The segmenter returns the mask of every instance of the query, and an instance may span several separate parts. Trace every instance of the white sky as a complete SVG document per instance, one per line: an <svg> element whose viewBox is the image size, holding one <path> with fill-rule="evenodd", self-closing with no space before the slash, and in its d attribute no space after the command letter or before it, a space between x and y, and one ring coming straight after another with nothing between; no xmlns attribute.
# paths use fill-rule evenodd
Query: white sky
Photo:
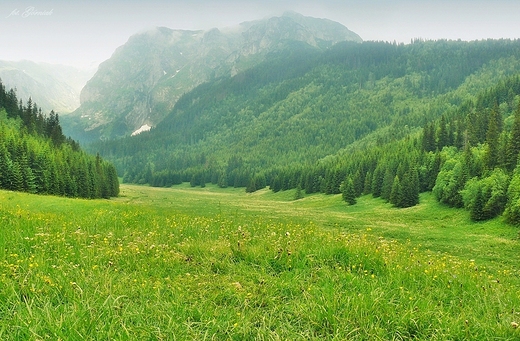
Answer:
<svg viewBox="0 0 520 341"><path fill-rule="evenodd" d="M130 0L0 0L0 60L26 60L82 66L96 65L109 58L117 47L124 44L132 34L157 26L163 26L175 29L206 29L217 27L233 26L243 22L281 14L288 9L304 15L330 19L341 23L367 40L395 41L409 43L412 38L477 40L491 38L520 38L520 0L302 0L255 0L251 1L227 0L222 1L208 0L148 0L144 1Z"/></svg>

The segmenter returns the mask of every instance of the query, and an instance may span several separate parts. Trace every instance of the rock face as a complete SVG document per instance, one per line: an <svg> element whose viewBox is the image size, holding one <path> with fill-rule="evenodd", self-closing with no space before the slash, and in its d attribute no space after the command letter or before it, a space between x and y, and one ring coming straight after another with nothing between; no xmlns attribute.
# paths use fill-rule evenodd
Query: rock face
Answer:
<svg viewBox="0 0 520 341"><path fill-rule="evenodd" d="M29 97L46 113L53 110L61 114L66 114L72 112L80 106L80 94L81 90L88 80L94 73L94 71L82 70L69 66L38 63L27 61L12 62L8 61L0 61L0 78L3 84L7 89L16 88L17 97L25 103Z"/></svg>
<svg viewBox="0 0 520 341"><path fill-rule="evenodd" d="M162 27L132 36L127 43L116 50L110 59L102 63L93 78L86 84L81 93L81 105L64 123L66 132L74 137L84 141L113 138L128 135L145 125L156 126L172 109L179 97L204 82L222 76L231 76L263 61L267 54L280 50L295 42L303 43L317 49L325 49L338 42L347 40L361 42L361 38L340 24L329 20L305 17L295 13L287 13L282 16L263 20L243 23L237 27L219 30L197 31L174 30Z"/></svg>

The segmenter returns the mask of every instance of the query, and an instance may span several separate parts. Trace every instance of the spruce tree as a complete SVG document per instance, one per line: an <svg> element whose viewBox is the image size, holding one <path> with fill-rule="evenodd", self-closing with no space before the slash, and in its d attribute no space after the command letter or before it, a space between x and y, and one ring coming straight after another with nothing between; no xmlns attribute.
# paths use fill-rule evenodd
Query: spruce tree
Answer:
<svg viewBox="0 0 520 341"><path fill-rule="evenodd" d="M514 120L512 129L507 146L506 155L506 166L509 171L512 171L516 166L518 162L518 156L520 153L520 103L519 103L514 115Z"/></svg>
<svg viewBox="0 0 520 341"><path fill-rule="evenodd" d="M504 214L507 222L514 225L520 225L520 166L516 166L514 173L509 185L507 193L507 202Z"/></svg>
<svg viewBox="0 0 520 341"><path fill-rule="evenodd" d="M449 145L449 135L445 116L443 115L441 118L439 128L437 140L437 149L441 151L443 147Z"/></svg>
<svg viewBox="0 0 520 341"><path fill-rule="evenodd" d="M486 151L484 157L484 162L486 169L491 170L498 165L499 141L501 122L501 118L498 107L498 104L496 103L492 111L489 119L487 131L486 136Z"/></svg>
<svg viewBox="0 0 520 341"><path fill-rule="evenodd" d="M400 199L395 205L402 208L416 206L419 202L419 179L418 172L416 167L412 167L409 171L404 174L402 182L400 180Z"/></svg>
<svg viewBox="0 0 520 341"><path fill-rule="evenodd" d="M385 169L380 163L376 168L373 174L372 183L372 194L374 198L379 197L381 196L382 186L384 178L385 170Z"/></svg>
<svg viewBox="0 0 520 341"><path fill-rule="evenodd" d="M246 193L252 193L256 191L257 190L256 183L256 179L257 178L253 177L251 178L250 178L248 186L246 188Z"/></svg>
<svg viewBox="0 0 520 341"><path fill-rule="evenodd" d="M390 203L397 207L400 207L402 202L402 188L400 182L399 176L397 175L396 175L392 184L392 188L389 200Z"/></svg>
<svg viewBox="0 0 520 341"><path fill-rule="evenodd" d="M219 174L218 181L217 185L221 188L227 188L228 186L227 179L227 175L223 172Z"/></svg>
<svg viewBox="0 0 520 341"><path fill-rule="evenodd" d="M435 128L433 124L434 123L429 123L424 126L423 130L422 143L423 150L427 152L431 151L435 151L436 147L435 134Z"/></svg>
<svg viewBox="0 0 520 341"><path fill-rule="evenodd" d="M20 168L20 164L17 162L13 162L12 164L10 187L9 189L15 191L23 191L24 189L24 185L22 169Z"/></svg>
<svg viewBox="0 0 520 341"><path fill-rule="evenodd" d="M294 200L298 200L303 198L303 196L302 189L300 185L298 185L296 189L296 191L294 196Z"/></svg>
<svg viewBox="0 0 520 341"><path fill-rule="evenodd" d="M351 177L350 176L340 185L343 199L344 200L350 205L355 205L357 202L356 198L356 194L353 181Z"/></svg>
<svg viewBox="0 0 520 341"><path fill-rule="evenodd" d="M7 189L8 187L9 181L7 176L9 171L10 157L8 152L4 144L1 142L4 142L0 140L0 175L1 173L0 180L0 188Z"/></svg>
<svg viewBox="0 0 520 341"><path fill-rule="evenodd" d="M395 176L395 175L390 168L391 167L387 167L383 180L381 191L381 198L385 199L386 201L390 201L391 191L392 193L392 187Z"/></svg>
<svg viewBox="0 0 520 341"><path fill-rule="evenodd" d="M198 184L198 180L196 175L194 173L191 177L190 182L190 186L192 187L196 187Z"/></svg>
<svg viewBox="0 0 520 341"><path fill-rule="evenodd" d="M366 194L365 195L370 193L372 189L372 171L371 173L370 171L366 173L365 178L363 192L362 194Z"/></svg>

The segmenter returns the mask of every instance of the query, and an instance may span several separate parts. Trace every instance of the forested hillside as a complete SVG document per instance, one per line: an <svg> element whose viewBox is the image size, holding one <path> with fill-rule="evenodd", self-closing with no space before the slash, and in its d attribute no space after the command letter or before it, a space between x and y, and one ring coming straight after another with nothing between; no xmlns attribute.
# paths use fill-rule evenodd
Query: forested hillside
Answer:
<svg viewBox="0 0 520 341"><path fill-rule="evenodd" d="M343 192L344 199L353 205L357 196L370 193L375 197L380 197L400 208L417 205L420 192L433 191L439 201L453 207L464 207L470 211L471 218L476 221L493 218L505 212L505 219L514 224L520 224L519 177L518 157L520 149L520 76L514 76L506 79L487 91L482 92L474 99L469 99L447 111L438 119L425 124L423 130L389 143L357 149L353 148L322 160L316 166L288 166L277 172L270 186L275 191L300 187L307 193L322 192L330 194Z"/></svg>
<svg viewBox="0 0 520 341"><path fill-rule="evenodd" d="M320 159L352 146L383 144L406 136L422 128L425 123L435 119L496 84L503 78L520 72L519 41L491 40L475 42L445 41L419 41L409 45L372 42L339 44L323 53L297 46L270 55L270 59L259 66L230 78L223 78L201 85L181 98L169 116L153 131L138 136L100 144L92 147L115 162L125 181L166 185L191 180L195 185L211 181L226 185L247 187L256 174L261 184L271 184L279 168L289 165L313 165Z"/></svg>
<svg viewBox="0 0 520 341"><path fill-rule="evenodd" d="M98 155L94 157L83 152L75 141L64 136L59 121L59 116L52 111L46 116L30 98L25 104L17 98L16 92L12 89L7 92L4 86L0 81L0 189L36 193L88 198L106 198L119 195L119 185L116 171L113 165L105 161Z"/></svg>

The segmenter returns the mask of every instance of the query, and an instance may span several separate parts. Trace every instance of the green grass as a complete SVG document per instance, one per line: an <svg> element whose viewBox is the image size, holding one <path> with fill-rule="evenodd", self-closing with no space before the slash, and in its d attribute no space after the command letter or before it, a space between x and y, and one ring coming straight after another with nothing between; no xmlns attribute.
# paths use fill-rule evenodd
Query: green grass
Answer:
<svg viewBox="0 0 520 341"><path fill-rule="evenodd" d="M268 190L246 195L242 189L192 188L185 185L164 189L123 185L121 197L113 200L84 200L37 196L0 191L0 340L94 340L105 339L128 340L396 340L459 340L520 339L520 330L513 325L520 322L520 286L518 229L505 225L499 220L476 224L469 222L467 212L440 207L430 195L422 195L420 206L400 211L377 199L362 197L355 206L347 207L338 196L311 195L293 202L294 191L273 193Z"/></svg>

